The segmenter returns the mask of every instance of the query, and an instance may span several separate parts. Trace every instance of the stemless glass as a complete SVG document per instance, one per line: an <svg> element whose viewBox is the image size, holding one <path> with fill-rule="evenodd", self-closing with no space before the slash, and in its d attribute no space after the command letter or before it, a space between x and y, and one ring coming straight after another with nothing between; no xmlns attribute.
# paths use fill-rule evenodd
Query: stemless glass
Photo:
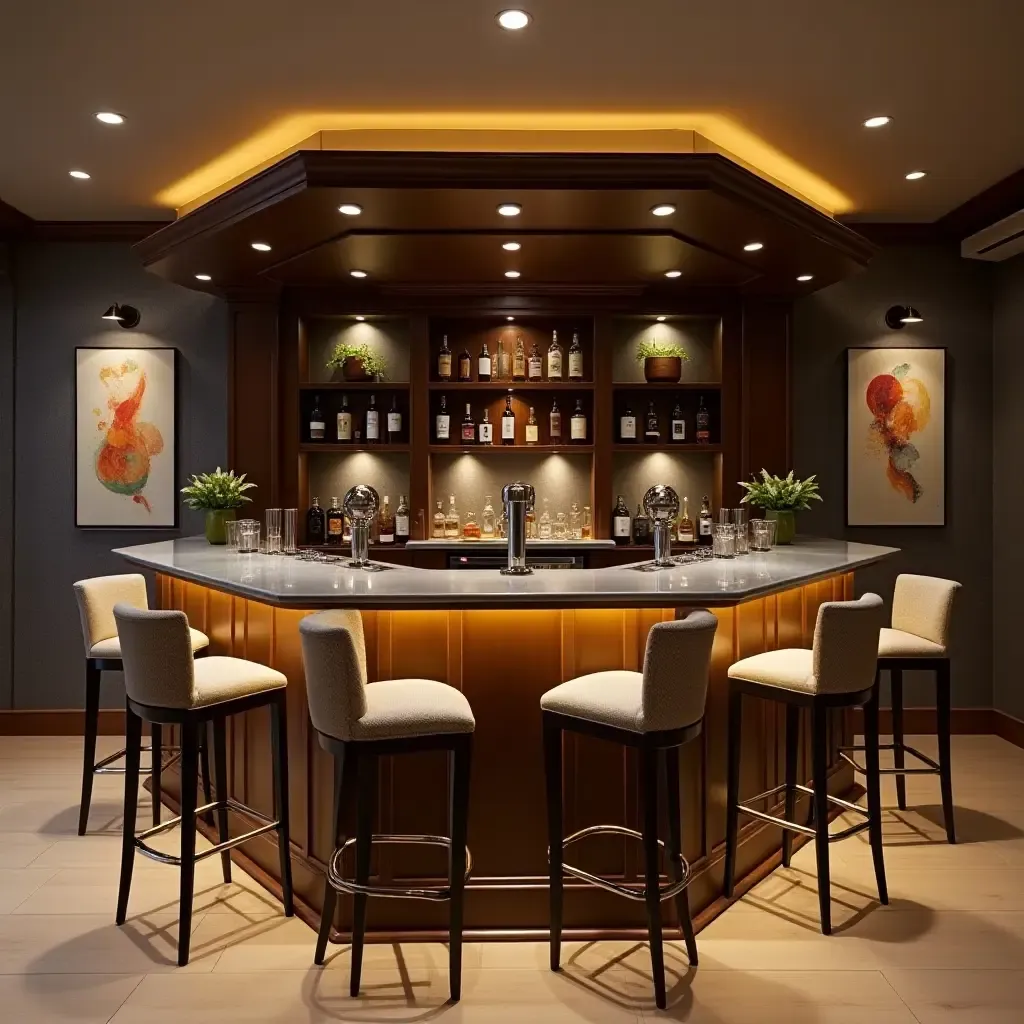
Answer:
<svg viewBox="0 0 1024 1024"><path fill-rule="evenodd" d="M736 508L732 510L732 517L736 530L736 555L746 555L749 551L748 544L748 512L746 508Z"/></svg>
<svg viewBox="0 0 1024 1024"><path fill-rule="evenodd" d="M237 554L238 546L239 522L236 520L225 520L225 545L227 550Z"/></svg>
<svg viewBox="0 0 1024 1024"><path fill-rule="evenodd" d="M776 545L777 521L773 519L765 519L768 527L768 550L774 549Z"/></svg>
<svg viewBox="0 0 1024 1024"><path fill-rule="evenodd" d="M293 555L298 552L297 539L297 529L298 509L291 508L283 510L283 552L287 555Z"/></svg>
<svg viewBox="0 0 1024 1024"><path fill-rule="evenodd" d="M718 523L713 526L713 553L716 558L734 558L736 554L736 526L731 523Z"/></svg>
<svg viewBox="0 0 1024 1024"><path fill-rule="evenodd" d="M282 509L278 508L266 509L266 554L272 554L281 553L282 541Z"/></svg>
<svg viewBox="0 0 1024 1024"><path fill-rule="evenodd" d="M755 552L762 552L769 551L771 547L771 534L769 526L769 521L762 519L755 519L750 521L749 525L750 531L750 549Z"/></svg>
<svg viewBox="0 0 1024 1024"><path fill-rule="evenodd" d="M242 520L239 525L239 542L238 547L239 553L258 553L260 545L260 535L261 531L260 524L255 520Z"/></svg>

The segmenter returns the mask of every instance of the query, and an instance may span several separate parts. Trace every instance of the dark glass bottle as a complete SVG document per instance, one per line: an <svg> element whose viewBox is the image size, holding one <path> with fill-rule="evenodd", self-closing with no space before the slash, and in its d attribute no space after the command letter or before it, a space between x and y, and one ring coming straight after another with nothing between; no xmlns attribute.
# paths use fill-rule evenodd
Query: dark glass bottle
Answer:
<svg viewBox="0 0 1024 1024"><path fill-rule="evenodd" d="M400 495L399 499L399 503L395 513L395 540L397 544L404 545L410 539L410 510L407 495Z"/></svg>
<svg viewBox="0 0 1024 1024"><path fill-rule="evenodd" d="M448 336L444 335L442 341L442 345L438 355L437 366L437 373L439 380L446 381L450 381L452 374L452 354L449 348L448 341Z"/></svg>
<svg viewBox="0 0 1024 1024"><path fill-rule="evenodd" d="M306 543L314 546L323 546L326 542L326 515L319 503L318 497L314 497L312 504L307 513L306 526Z"/></svg>
<svg viewBox="0 0 1024 1024"><path fill-rule="evenodd" d="M637 428L636 419L631 406L627 403L619 422L619 441L622 443L627 443L631 444L637 442Z"/></svg>
<svg viewBox="0 0 1024 1024"><path fill-rule="evenodd" d="M704 397L702 394L699 399L699 406L696 415L696 426L695 439L698 444L710 444L710 416L705 404Z"/></svg>
<svg viewBox="0 0 1024 1024"><path fill-rule="evenodd" d="M380 441L380 434L379 411L376 407L376 395L370 394L369 403L365 418L365 440L369 443L376 443Z"/></svg>
<svg viewBox="0 0 1024 1024"><path fill-rule="evenodd" d="M442 395L440 401L440 406L439 411L435 419L435 438L438 443L446 443L450 441L450 416L448 412L446 401L446 397Z"/></svg>
<svg viewBox="0 0 1024 1024"><path fill-rule="evenodd" d="M467 403L461 429L461 443L464 445L471 445L475 443L476 439L476 430L474 421L472 416L470 403Z"/></svg>
<svg viewBox="0 0 1024 1024"><path fill-rule="evenodd" d="M392 399L391 408L387 415L387 439L389 443L397 443L400 439L402 432L403 422L403 418L397 402L397 394L393 394Z"/></svg>
<svg viewBox="0 0 1024 1024"><path fill-rule="evenodd" d="M704 494L698 520L698 535L697 540L699 544L708 546L712 544L713 538L713 523L709 497Z"/></svg>
<svg viewBox="0 0 1024 1024"><path fill-rule="evenodd" d="M515 445L515 417L512 407L512 399L511 395L506 395L506 407L502 414L501 431L501 439L503 445Z"/></svg>
<svg viewBox="0 0 1024 1024"><path fill-rule="evenodd" d="M648 545L653 543L652 523L638 502L637 511L633 522L634 542L637 545Z"/></svg>
<svg viewBox="0 0 1024 1024"><path fill-rule="evenodd" d="M631 538L631 516L625 503L624 496L619 495L612 512L612 538L617 545L629 545Z"/></svg>
<svg viewBox="0 0 1024 1024"><path fill-rule="evenodd" d="M670 441L677 443L682 443L686 441L686 436L685 421L680 402L677 400L673 408L671 423Z"/></svg>
<svg viewBox="0 0 1024 1024"><path fill-rule="evenodd" d="M482 382L490 382L492 374L492 361L486 341L484 342L478 360L478 380Z"/></svg>
<svg viewBox="0 0 1024 1024"><path fill-rule="evenodd" d="M549 416L549 431L551 444L560 444L562 441L562 418L561 413L558 407L557 399L553 399L552 406Z"/></svg>
<svg viewBox="0 0 1024 1024"><path fill-rule="evenodd" d="M653 401L649 403L649 409L646 417L645 434L645 442L657 444L660 440L660 428L658 418Z"/></svg>
<svg viewBox="0 0 1024 1024"><path fill-rule="evenodd" d="M587 442L587 418L582 406L582 399L577 399L575 410L570 419L570 438L573 443L584 444Z"/></svg>
<svg viewBox="0 0 1024 1024"><path fill-rule="evenodd" d="M344 531L344 513L336 496L331 498L331 505L326 514L326 536L325 543L332 546L339 546L343 543Z"/></svg>
<svg viewBox="0 0 1024 1024"><path fill-rule="evenodd" d="M311 441L324 441L326 434L324 417L320 407L319 394L314 397L313 408L310 417L309 428Z"/></svg>
<svg viewBox="0 0 1024 1024"><path fill-rule="evenodd" d="M459 356L458 367L459 367L458 378L460 382L468 382L472 381L472 362L470 354L467 348L464 348Z"/></svg>

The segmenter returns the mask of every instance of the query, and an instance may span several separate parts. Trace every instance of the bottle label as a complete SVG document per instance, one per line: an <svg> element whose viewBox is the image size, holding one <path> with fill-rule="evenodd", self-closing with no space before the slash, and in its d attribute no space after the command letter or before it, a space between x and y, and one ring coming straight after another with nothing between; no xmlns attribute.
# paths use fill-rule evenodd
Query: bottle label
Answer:
<svg viewBox="0 0 1024 1024"><path fill-rule="evenodd" d="M520 379L524 377L526 372L525 358L522 352L517 352L514 358L513 365L513 376Z"/></svg>
<svg viewBox="0 0 1024 1024"><path fill-rule="evenodd" d="M450 416L446 414L440 414L436 416L436 435L437 439L447 441L450 437Z"/></svg>
<svg viewBox="0 0 1024 1024"><path fill-rule="evenodd" d="M469 358L460 358L459 365L459 374L461 379L469 380L471 376L471 364Z"/></svg>
<svg viewBox="0 0 1024 1024"><path fill-rule="evenodd" d="M384 544L389 544L394 543L394 534L393 530L388 530L382 529L379 538L379 543Z"/></svg>
<svg viewBox="0 0 1024 1024"><path fill-rule="evenodd" d="M552 439L561 437L561 413L552 413L550 419L550 431Z"/></svg>
<svg viewBox="0 0 1024 1024"><path fill-rule="evenodd" d="M461 435L463 442L472 443L475 438L475 431L473 423L463 423Z"/></svg>
<svg viewBox="0 0 1024 1024"><path fill-rule="evenodd" d="M569 377L573 379L578 379L583 377L583 357L582 352L576 353L570 352L569 357Z"/></svg>
<svg viewBox="0 0 1024 1024"><path fill-rule="evenodd" d="M344 412L337 415L337 435L339 441L350 441L352 437L352 417L350 413Z"/></svg>
<svg viewBox="0 0 1024 1024"><path fill-rule="evenodd" d="M699 528L700 535L710 537L712 534L712 521L710 517L700 519Z"/></svg>
<svg viewBox="0 0 1024 1024"><path fill-rule="evenodd" d="M410 517L407 515L397 515L395 521L395 532L398 537L408 537L410 532Z"/></svg>
<svg viewBox="0 0 1024 1024"><path fill-rule="evenodd" d="M622 416L620 419L620 435L622 439L629 440L636 440L636 420L634 416Z"/></svg>
<svg viewBox="0 0 1024 1024"><path fill-rule="evenodd" d="M681 419L673 419L671 427L671 435L673 441L685 441L685 421Z"/></svg>
<svg viewBox="0 0 1024 1024"><path fill-rule="evenodd" d="M514 440L515 434L515 421L513 417L504 417L503 415L502 420L501 435L503 440Z"/></svg>
<svg viewBox="0 0 1024 1024"><path fill-rule="evenodd" d="M537 424L527 424L525 428L525 439L527 444L534 444L538 442L539 438L539 428Z"/></svg>
<svg viewBox="0 0 1024 1024"><path fill-rule="evenodd" d="M490 357L485 357L481 356L478 361L478 375L482 377L489 377L491 374L491 361Z"/></svg>
<svg viewBox="0 0 1024 1024"><path fill-rule="evenodd" d="M493 434L493 425L489 422L481 422L479 425L479 439L480 443L488 444L492 442Z"/></svg>
<svg viewBox="0 0 1024 1024"><path fill-rule="evenodd" d="M631 522L629 516L615 516L613 520L613 535L616 537L630 537L630 528Z"/></svg>
<svg viewBox="0 0 1024 1024"><path fill-rule="evenodd" d="M548 374L549 378L556 378L560 379L562 376L562 353L555 351L551 351L548 356Z"/></svg>
<svg viewBox="0 0 1024 1024"><path fill-rule="evenodd" d="M375 410L368 410L366 416L366 434L367 440L377 440L379 437L379 412Z"/></svg>
<svg viewBox="0 0 1024 1024"><path fill-rule="evenodd" d="M682 543L694 543L694 537L692 525L680 525L678 532L678 540Z"/></svg>
<svg viewBox="0 0 1024 1024"><path fill-rule="evenodd" d="M337 516L337 517L328 517L327 528L328 535L332 537L340 537L343 532L343 517Z"/></svg>
<svg viewBox="0 0 1024 1024"><path fill-rule="evenodd" d="M389 412L387 415L387 428L389 433L401 433L402 427L402 414L399 412Z"/></svg>
<svg viewBox="0 0 1024 1024"><path fill-rule="evenodd" d="M543 374L542 371L542 361L540 355L530 356L528 364L529 369L528 374L530 379L541 379Z"/></svg>
<svg viewBox="0 0 1024 1024"><path fill-rule="evenodd" d="M321 420L311 420L310 425L310 434L312 439L317 440L323 440L325 435L325 423Z"/></svg>
<svg viewBox="0 0 1024 1024"><path fill-rule="evenodd" d="M586 418L575 416L571 418L571 436L572 440L586 440Z"/></svg>
<svg viewBox="0 0 1024 1024"><path fill-rule="evenodd" d="M450 352L438 354L438 375L443 379L449 379L451 375L452 365L452 357Z"/></svg>

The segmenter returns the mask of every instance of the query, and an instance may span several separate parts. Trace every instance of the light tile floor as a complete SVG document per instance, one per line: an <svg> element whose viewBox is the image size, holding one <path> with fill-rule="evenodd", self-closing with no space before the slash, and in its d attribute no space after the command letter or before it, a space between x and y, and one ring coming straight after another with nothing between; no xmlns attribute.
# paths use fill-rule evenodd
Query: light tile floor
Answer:
<svg viewBox="0 0 1024 1024"><path fill-rule="evenodd" d="M812 847L801 849L791 870L779 870L699 935L700 967L691 972L679 941L667 944L671 1008L662 1015L653 1004L647 948L641 943L566 944L563 973L548 972L544 944L468 944L462 1003L447 1004L447 951L439 944L374 945L367 949L362 996L348 998L348 950L340 946L325 970L310 966L315 936L304 924L283 918L276 903L240 870L231 886L220 884L216 857L198 865L192 961L184 971L174 967L177 909L176 870L137 858L129 921L121 930L114 926L121 798L120 777L97 777L89 837L76 837L80 740L0 737L0 1020L5 1024L127 1024L345 1021L516 1024L635 1022L659 1016L702 1024L1007 1024L1024 1022L1024 752L994 737L953 737L959 845L945 844L936 779L908 779L909 812L897 813L891 779L883 792L890 907L879 908L866 836L833 846L833 937L819 935Z"/></svg>

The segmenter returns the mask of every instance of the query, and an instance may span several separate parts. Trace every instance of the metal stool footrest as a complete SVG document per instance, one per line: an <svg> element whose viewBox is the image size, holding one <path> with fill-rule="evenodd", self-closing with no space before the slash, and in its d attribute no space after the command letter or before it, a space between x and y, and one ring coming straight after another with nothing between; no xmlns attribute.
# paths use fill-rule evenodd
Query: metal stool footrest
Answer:
<svg viewBox="0 0 1024 1024"><path fill-rule="evenodd" d="M738 802L738 810L753 817L812 838L816 837L815 829L768 813L747 805L768 799L787 789L784 783L744 801ZM827 840L831 843L846 839L869 828L868 811L864 808L835 796L826 795L827 802L863 816L865 820L829 836ZM803 785L794 785L795 791L814 797L814 789Z"/></svg>
<svg viewBox="0 0 1024 1024"><path fill-rule="evenodd" d="M345 877L341 869L344 853L358 842L357 838L351 838L334 852L328 864L328 882L334 889L353 895L362 895L389 898L410 898L442 902L450 899L450 886L426 887L405 889L388 886L362 885ZM447 837L420 835L395 835L382 834L371 836L371 844L399 845L404 844L432 845L451 849L451 839ZM471 852L467 845L465 880L469 880L473 867Z"/></svg>
<svg viewBox="0 0 1024 1024"><path fill-rule="evenodd" d="M92 768L93 774L102 775L102 774L125 775L125 767L109 767L112 763L124 757L127 753L126 749L122 749L98 761ZM152 767L140 766L140 774L152 774ZM152 746L143 746L139 749L143 752L148 752L152 753Z"/></svg>
<svg viewBox="0 0 1024 1024"><path fill-rule="evenodd" d="M259 836L278 829L281 822L272 819L232 799L218 800L197 807L195 813L197 818L209 811L224 809L262 823L258 828L197 853L194 858L196 862L229 850ZM134 840L135 848L145 856L158 862L177 866L181 866L181 858L152 848L146 843L147 839L176 827L181 824L181 815L137 834Z"/></svg>
<svg viewBox="0 0 1024 1024"><path fill-rule="evenodd" d="M928 766L923 768L883 768L879 770L880 775L932 775L941 773L940 765L931 758L912 747L905 744L900 745L892 744L879 744L879 750L893 751L899 749ZM853 745L839 748L839 756L859 774L866 774L866 769L853 758L852 754L865 751L864 745Z"/></svg>
<svg viewBox="0 0 1024 1024"><path fill-rule="evenodd" d="M643 902L646 898L646 887L638 888L625 886L593 874L563 861L562 866L564 873L632 900ZM583 829L565 838L562 844L563 851L572 844L595 835L619 835L643 841L643 836L640 832L619 825L595 825ZM687 887L691 879L692 870L689 864L681 854L671 854L666 852L666 860L677 862L682 870L682 879L659 888L659 900L664 901L677 895ZM658 845L665 849L665 843L658 839Z"/></svg>

